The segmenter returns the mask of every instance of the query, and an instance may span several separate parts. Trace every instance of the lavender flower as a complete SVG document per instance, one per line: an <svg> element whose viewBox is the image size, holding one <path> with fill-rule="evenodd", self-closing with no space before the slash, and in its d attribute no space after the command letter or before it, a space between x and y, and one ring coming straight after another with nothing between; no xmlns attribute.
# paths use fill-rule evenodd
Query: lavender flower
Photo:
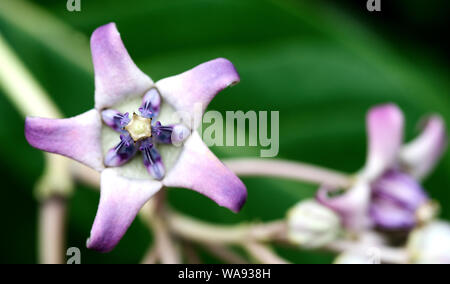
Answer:
<svg viewBox="0 0 450 284"><path fill-rule="evenodd" d="M224 166L202 141L196 129L199 125L190 123L175 116L175 112L193 115L194 105L200 104L203 111L216 94L226 87L238 83L240 79L232 63L225 59L218 59L207 62L179 75L161 80L155 83L135 65L124 46L115 25L112 23L96 29L91 38L91 47L95 73L95 108L80 115L66 119L26 118L25 137L31 145L42 150L67 156L101 172L101 197L96 217L87 244L88 248L104 252L112 250L120 240L136 216L141 207L157 192L164 186L171 187L181 187L194 190L210 198L218 204L236 212L240 210L246 200L247 193L244 185L237 176ZM183 147L174 147L183 143Z"/></svg>
<svg viewBox="0 0 450 284"><path fill-rule="evenodd" d="M445 126L441 117L435 115L428 118L423 131L421 135L409 144L403 145L403 136L404 118L400 109L394 105L384 105L372 108L368 114L367 123L369 142L369 150L367 163L363 170L356 176L354 185L343 194L331 197L332 192L336 193L337 189L324 186L318 191L317 200L340 214L346 227L354 231L358 231L373 226L388 230L409 230L415 227L419 222L426 221L432 216L435 207L419 183L433 169L446 147L446 139Z"/></svg>

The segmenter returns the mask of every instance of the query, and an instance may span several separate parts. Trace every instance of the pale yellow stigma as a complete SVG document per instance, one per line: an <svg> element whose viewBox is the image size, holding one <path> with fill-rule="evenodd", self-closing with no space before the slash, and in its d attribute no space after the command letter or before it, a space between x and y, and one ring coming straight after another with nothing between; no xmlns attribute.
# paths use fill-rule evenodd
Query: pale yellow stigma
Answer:
<svg viewBox="0 0 450 284"><path fill-rule="evenodd" d="M134 113L132 119L125 128L125 129L130 135L135 142L152 136L151 131L151 119L149 118L142 117Z"/></svg>

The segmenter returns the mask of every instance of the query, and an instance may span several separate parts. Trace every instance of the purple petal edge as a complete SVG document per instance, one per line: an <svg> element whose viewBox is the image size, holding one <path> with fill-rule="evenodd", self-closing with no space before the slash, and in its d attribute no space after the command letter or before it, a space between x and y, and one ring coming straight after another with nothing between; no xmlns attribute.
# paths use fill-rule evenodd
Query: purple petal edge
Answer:
<svg viewBox="0 0 450 284"><path fill-rule="evenodd" d="M156 86L164 100L170 104L178 111L182 111L190 114L194 117L194 112L198 109L203 112L211 101L219 92L228 87L236 84L241 80L234 66L229 60L223 58L219 58L197 66L192 69L181 74L163 79L157 82ZM191 128L196 129L195 125Z"/></svg>
<svg viewBox="0 0 450 284"><path fill-rule="evenodd" d="M102 172L101 181L101 193L100 202L90 236L87 242L87 248L102 252L110 252L119 242L135 218L139 211L152 196L161 189L162 185L160 182L149 180L142 180L130 179L120 176L115 169L107 169Z"/></svg>
<svg viewBox="0 0 450 284"><path fill-rule="evenodd" d="M186 141L182 152L177 162L163 181L163 184L170 187L180 187L194 190L206 196L214 201L219 205L227 208L235 212L239 212L245 203L247 198L247 191L245 186L240 179L219 160L208 148L203 142L196 131Z"/></svg>
<svg viewBox="0 0 450 284"><path fill-rule="evenodd" d="M335 191L335 189L323 186L317 191L316 200L323 205L331 209L340 215L345 226L354 231L360 231L370 225L368 216L369 210L371 189L368 183L360 182L341 195L336 197L329 197L328 193Z"/></svg>
<svg viewBox="0 0 450 284"><path fill-rule="evenodd" d="M425 126L421 134L414 140L404 146L401 152L401 162L409 171L412 175L419 179L425 178L434 168L442 156L447 146L448 140L445 123L442 117L438 115L433 115L426 120Z"/></svg>
<svg viewBox="0 0 450 284"><path fill-rule="evenodd" d="M363 174L368 180L373 181L396 163L403 140L404 122L403 112L394 104L387 104L372 108L369 112L367 118L367 127L369 142L369 147L367 163Z"/></svg>
<svg viewBox="0 0 450 284"><path fill-rule="evenodd" d="M146 91L150 89L153 83L151 79L140 70L133 61L127 51L122 41L119 33L114 22L100 27L93 32L91 39L91 49L95 74L95 107L100 110L114 105L119 102L132 96L142 96Z"/></svg>
<svg viewBox="0 0 450 284"><path fill-rule="evenodd" d="M30 145L38 149L48 152L63 155L78 161L100 172L104 168L103 161L101 143L101 119L99 113L95 110L91 110L80 115L71 118L63 119L54 119L27 117L25 123L25 137Z"/></svg>

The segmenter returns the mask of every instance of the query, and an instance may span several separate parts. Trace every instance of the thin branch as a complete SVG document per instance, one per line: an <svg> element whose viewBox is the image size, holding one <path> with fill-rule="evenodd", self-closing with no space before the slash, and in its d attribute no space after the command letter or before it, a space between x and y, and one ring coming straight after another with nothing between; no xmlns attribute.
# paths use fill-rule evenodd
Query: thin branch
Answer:
<svg viewBox="0 0 450 284"><path fill-rule="evenodd" d="M177 264L183 262L178 248L173 236L169 230L166 223L166 195L165 188L163 188L140 210L140 215L152 230L154 234L155 249L156 249L160 260L162 264Z"/></svg>
<svg viewBox="0 0 450 284"><path fill-rule="evenodd" d="M178 264L182 262L180 254L176 245L173 239L162 220L158 216L152 219L151 225L154 231L155 237L155 245L162 264Z"/></svg>
<svg viewBox="0 0 450 284"><path fill-rule="evenodd" d="M243 245L244 249L254 258L258 261L263 264L288 264L290 263L286 260L282 258L275 253L267 246L259 243L253 242L248 242Z"/></svg>
<svg viewBox="0 0 450 284"><path fill-rule="evenodd" d="M248 264L248 261L240 255L233 251L231 249L224 245L218 244L213 244L203 243L202 246L204 248L210 253L215 256L224 261L230 264Z"/></svg>
<svg viewBox="0 0 450 284"><path fill-rule="evenodd" d="M99 189L100 187L100 173L78 162L74 161L73 161L71 165L71 171L73 176L77 181L82 182L82 183L95 189Z"/></svg>
<svg viewBox="0 0 450 284"><path fill-rule="evenodd" d="M9 46L0 33L0 56L2 64L0 64L0 85L4 89L8 99L13 103L23 116L42 116L52 118L58 118L62 116L56 106L20 60Z"/></svg>
<svg viewBox="0 0 450 284"><path fill-rule="evenodd" d="M201 264L202 262L197 252L193 246L193 244L188 241L183 241L182 244L184 255L188 264Z"/></svg>
<svg viewBox="0 0 450 284"><path fill-rule="evenodd" d="M141 264L156 264L159 258L158 251L155 246L153 246L149 248L142 261L141 260Z"/></svg>
<svg viewBox="0 0 450 284"><path fill-rule="evenodd" d="M39 262L43 264L60 264L64 263L65 232L66 202L65 198L54 196L43 201L40 205L39 210L40 210L38 223L39 233L38 231L39 239Z"/></svg>
<svg viewBox="0 0 450 284"><path fill-rule="evenodd" d="M291 179L318 184L328 184L334 186L346 188L352 184L351 176L334 171L303 163L278 160L241 159L232 159L230 160L224 160L225 164L239 176L251 176L278 177ZM76 162L75 161L72 167L72 172L76 179L89 185L95 187L99 187L99 174L96 172Z"/></svg>
<svg viewBox="0 0 450 284"><path fill-rule="evenodd" d="M229 168L239 176L253 176L278 177L292 179L315 184L323 184L346 188L352 185L352 181L351 176L331 170L315 166L297 162L293 162L281 160L245 159L232 159L224 161L224 162Z"/></svg>
<svg viewBox="0 0 450 284"><path fill-rule="evenodd" d="M39 258L41 263L62 263L64 254L63 252L64 244L64 229L66 209L66 200L55 196L60 196L67 197L73 192L73 186L71 174L69 170L69 162L67 158L57 155L46 153L44 173L37 183L35 189L35 194L41 202L39 216ZM6 96L23 116L39 116L51 118L58 118L62 116L57 107L21 61L0 33L0 77L0 87L4 89L4 93Z"/></svg>
<svg viewBox="0 0 450 284"><path fill-rule="evenodd" d="M171 211L167 213L167 223L171 231L182 238L198 242L205 243L238 244L248 240L261 241L266 241L279 238L285 233L286 227L284 221L277 221L265 224L251 224L229 225L220 225L212 224L196 220L192 218Z"/></svg>

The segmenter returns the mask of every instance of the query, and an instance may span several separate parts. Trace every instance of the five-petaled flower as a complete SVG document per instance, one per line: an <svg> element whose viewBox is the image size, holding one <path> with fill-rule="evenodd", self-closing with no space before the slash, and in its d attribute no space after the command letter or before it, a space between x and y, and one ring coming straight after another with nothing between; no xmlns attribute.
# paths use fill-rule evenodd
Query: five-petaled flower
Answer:
<svg viewBox="0 0 450 284"><path fill-rule="evenodd" d="M25 137L31 145L42 150L67 156L101 172L101 197L96 217L87 244L88 248L104 252L112 250L120 240L144 204L164 186L171 187L181 187L194 190L210 198L218 204L236 212L240 210L247 198L246 188L239 178L223 165L202 141L196 129L199 125L173 114L180 112L193 115L195 105L200 105L202 112L218 92L227 87L238 83L240 79L232 63L225 59L218 59L207 62L179 75L163 79L155 83L135 65L124 46L115 25L112 23L96 29L91 38L91 46L95 75L95 108L75 117L64 119L26 118ZM183 143L182 147L173 146Z"/></svg>
<svg viewBox="0 0 450 284"><path fill-rule="evenodd" d="M409 144L403 145L404 117L400 109L394 105L384 105L372 108L368 114L367 123L369 142L369 150L367 164L360 173L356 176L354 186L341 195L331 196L337 189L324 186L317 192L317 200L339 214L347 228L355 232L365 229L375 227L391 231L408 231L415 227L418 223L427 221L433 217L435 205L429 198L419 183L432 170L446 148L447 139L443 119L436 115L427 118L425 126L421 135Z"/></svg>

